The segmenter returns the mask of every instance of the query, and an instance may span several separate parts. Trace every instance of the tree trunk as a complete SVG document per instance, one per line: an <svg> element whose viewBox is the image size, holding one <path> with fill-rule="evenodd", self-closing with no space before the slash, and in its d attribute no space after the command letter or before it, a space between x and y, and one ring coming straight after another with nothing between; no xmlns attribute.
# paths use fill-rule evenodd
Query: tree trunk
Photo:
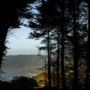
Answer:
<svg viewBox="0 0 90 90"><path fill-rule="evenodd" d="M50 48L50 40L49 29L48 31L48 43L47 47L48 51L48 86L51 87L51 61Z"/></svg>
<svg viewBox="0 0 90 90"><path fill-rule="evenodd" d="M90 12L89 14L88 17L89 15L88 20L88 44L87 57L87 64L86 77L85 86L85 90L90 90L90 75L89 77L90 73L90 21L89 16L90 18ZM88 1L88 13L89 11L89 7L90 9L89 3Z"/></svg>
<svg viewBox="0 0 90 90"><path fill-rule="evenodd" d="M78 42L79 44L78 39L80 38L77 37L78 35L77 27L76 22L77 24L76 19L76 15L75 11L76 9L72 12L75 12L73 13L74 25L73 38L74 41L73 42L74 49L73 50L74 56L73 54L74 58L74 90L78 90L79 89L78 80L78 68L79 54L79 50L78 52L79 48ZM76 6L74 7L76 8Z"/></svg>
<svg viewBox="0 0 90 90"><path fill-rule="evenodd" d="M8 30L8 25L3 23L2 23L0 27L0 67L1 67L3 55L4 55L5 46L5 42Z"/></svg>
<svg viewBox="0 0 90 90"><path fill-rule="evenodd" d="M57 48L58 46L57 51L57 89L61 88L60 87L60 79L59 81L60 77L59 79L60 74L59 71L60 65L59 67L60 63L60 60L59 62L60 58L60 32L58 28L57 29L57 36L58 34L57 43L58 44Z"/></svg>
<svg viewBox="0 0 90 90"><path fill-rule="evenodd" d="M64 52L65 46L64 48L65 44L64 46L65 42L64 44L65 40L65 37L64 39L65 35L65 28L64 30L65 23L64 25L65 21L65 4L63 0L63 3L62 14L62 18L63 22L62 20L61 32L62 36L61 34L61 67L62 75L63 85L63 89L66 90L67 90L65 77L65 73L64 62L64 56L65 56Z"/></svg>
<svg viewBox="0 0 90 90"><path fill-rule="evenodd" d="M61 43L62 41L61 46L61 67L62 73L63 85L63 89L66 90L66 84L65 75L64 62L64 31L62 32L62 36Z"/></svg>
<svg viewBox="0 0 90 90"><path fill-rule="evenodd" d="M47 63L45 58L45 86L47 86L47 67L46 63Z"/></svg>

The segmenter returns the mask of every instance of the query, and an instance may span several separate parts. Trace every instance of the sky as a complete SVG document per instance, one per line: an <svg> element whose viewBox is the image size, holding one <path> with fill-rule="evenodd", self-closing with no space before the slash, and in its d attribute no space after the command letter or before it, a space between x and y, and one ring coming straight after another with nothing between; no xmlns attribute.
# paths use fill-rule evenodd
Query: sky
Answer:
<svg viewBox="0 0 90 90"><path fill-rule="evenodd" d="M41 39L39 40L32 39L28 39L29 34L31 31L31 29L23 26L21 26L21 28L14 29L10 30L7 36L7 41L6 45L9 49L7 51L6 55L37 55L39 52L38 48L36 47L40 46ZM38 3L35 4L32 4L33 9L33 13L38 13L38 12L35 8L36 5L37 7ZM23 20L23 18L21 22L25 24L28 24L26 19ZM47 53L43 51L41 53L45 55Z"/></svg>
<svg viewBox="0 0 90 90"><path fill-rule="evenodd" d="M15 29L10 30L7 36L7 41L6 46L10 49L7 49L7 51L6 55L36 55L40 52L39 51L37 47L41 45L40 44L41 40L29 39L28 38L29 34L31 31L31 29L29 28L27 28L23 26L21 28ZM44 50L42 53L43 54L45 54Z"/></svg>

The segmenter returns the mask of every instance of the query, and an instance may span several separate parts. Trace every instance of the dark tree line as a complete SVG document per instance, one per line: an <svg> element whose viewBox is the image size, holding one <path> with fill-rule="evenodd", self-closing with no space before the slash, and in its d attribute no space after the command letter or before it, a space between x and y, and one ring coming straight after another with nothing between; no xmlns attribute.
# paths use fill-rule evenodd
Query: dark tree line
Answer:
<svg viewBox="0 0 90 90"><path fill-rule="evenodd" d="M31 14L27 12L27 8L26 7L30 6L28 4L32 3L36 0L23 0L21 1L17 0L11 1L13 0L6 0L8 1L3 0L0 2L1 10L1 17L0 22L1 20L0 27L0 65L1 67L2 59L2 58L4 54L5 48L6 50L5 42L7 34L9 30L9 28L16 28L20 26L21 25L20 20L20 18L26 18L24 17L30 18L32 15Z"/></svg>
<svg viewBox="0 0 90 90"><path fill-rule="evenodd" d="M86 67L85 74L86 76L84 82L85 80L85 85L84 89L87 90L89 90L90 86L90 59L89 61L90 55L90 50L89 46L90 39L89 20L89 0L37 0L38 1L36 2L40 4L37 7L36 5L36 10L39 12L37 13L28 12L27 8L25 7L29 6L29 4L34 2L35 0L23 0L21 1L17 0L11 1L13 0L8 0L6 5L4 2L0 3L6 7L4 8L3 6L1 9L1 16L0 35L0 65L1 67L2 58L4 54L5 48L6 50L5 42L7 34L9 30L9 28L15 28L21 25L20 20L22 18L26 18L30 19L30 22L29 27L33 28L32 29L32 32L31 32L29 37L37 39L42 38L42 43L45 45L39 48L41 50L45 50L47 51L48 61L47 66L48 64L48 87L52 87L52 83L55 83L56 81L56 85L53 87L61 88L61 84L62 84L63 90L67 90L69 88L73 87L74 90L78 90L83 89L80 85L79 80L80 82L79 73L79 63L82 58L86 63ZM65 68L65 62L70 58L72 58L73 59L69 62L73 62L73 66L72 69L74 71L73 76L72 83L73 81L73 86L69 87L67 85L67 78L66 74L67 68ZM52 80L52 77L54 77L54 80Z"/></svg>
<svg viewBox="0 0 90 90"><path fill-rule="evenodd" d="M38 14L35 14L33 19L30 23L30 27L33 28L33 32L30 35L30 37L34 38L38 38L45 37L45 36L50 37L46 39L44 43L47 43L46 47L48 52L48 55L51 57L52 57L53 53L53 51L58 53L55 55L57 56L56 60L57 68L56 67L57 76L56 74L57 80L57 88L60 88L60 83L59 78L60 74L60 70L59 68L61 67L62 80L63 84L63 89L66 90L67 88L66 84L65 71L64 64L65 66L65 58L67 51L68 53L70 52L65 49L67 49L67 45L70 49L70 46L68 46L68 44L71 45L71 48L73 49L69 50L73 53L71 55L67 55L73 57L74 65L73 69L74 71L74 75L73 84L74 90L78 89L78 90L80 89L79 84L79 62L81 58L82 53L82 49L87 47L88 39L89 41L89 36L87 32L89 27L89 24L87 23L84 24L82 21L83 24L81 24L80 18L84 17L83 16L80 11L84 11L85 8L80 9L80 7L84 7L81 5L82 3L86 4L86 1L80 0L60 0L46 0L48 1L41 0L41 4L42 3L37 9L39 12ZM50 88L51 86L51 77L50 77L52 73L51 70L52 65L49 63L52 62L52 58L50 58L48 58L48 84ZM86 84L89 89L89 60L88 61L86 57L85 59L87 63L88 63L86 73L86 81L88 84ZM56 41L52 43L54 44L53 46L55 46L53 50L50 48L52 48L52 45L50 45L50 42L51 44L54 39ZM89 56L84 53L90 49L86 49L83 52L85 56ZM45 46L41 49L44 49L45 51ZM83 18L88 18L87 16ZM89 12L85 14L87 14L90 12L88 11ZM83 12L84 14L86 13L84 12ZM85 19L86 21L88 20L86 19ZM51 51L52 53L49 53ZM87 10L89 9L88 7ZM88 24L88 29L87 27ZM49 31L48 33L46 32ZM34 21L35 19L35 23ZM51 33L51 37L50 35ZM70 42L71 44L69 44ZM89 52L88 53L89 55Z"/></svg>

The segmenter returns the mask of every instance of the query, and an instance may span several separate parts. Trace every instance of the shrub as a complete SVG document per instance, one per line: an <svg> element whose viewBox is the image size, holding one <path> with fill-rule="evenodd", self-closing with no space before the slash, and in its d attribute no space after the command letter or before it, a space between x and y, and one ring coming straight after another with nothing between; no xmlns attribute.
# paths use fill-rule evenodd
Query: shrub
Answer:
<svg viewBox="0 0 90 90"><path fill-rule="evenodd" d="M34 79L22 76L18 76L20 77L12 77L14 78L9 81L10 85L14 88L26 88L24 89L29 88L37 87L37 84L35 80Z"/></svg>

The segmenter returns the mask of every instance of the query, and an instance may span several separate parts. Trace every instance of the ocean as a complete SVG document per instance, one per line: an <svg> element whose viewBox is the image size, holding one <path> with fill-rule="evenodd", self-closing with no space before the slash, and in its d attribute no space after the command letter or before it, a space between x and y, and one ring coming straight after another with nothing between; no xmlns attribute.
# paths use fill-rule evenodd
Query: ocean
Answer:
<svg viewBox="0 0 90 90"><path fill-rule="evenodd" d="M42 72L42 71L39 69L43 67L44 63L44 59L39 57L40 56L34 55L20 55L12 56L12 55L4 57L5 62L4 60L2 66L1 71L5 73L1 73L0 78L0 80L7 81L8 81L14 77L17 76L26 76L31 78L32 77Z"/></svg>
<svg viewBox="0 0 90 90"><path fill-rule="evenodd" d="M6 69L1 71L3 71L3 74L1 74L0 80L4 81L8 81L12 79L13 77L18 76L24 76L32 78L34 76L39 74L39 72L33 73L29 73L23 70L14 70Z"/></svg>

